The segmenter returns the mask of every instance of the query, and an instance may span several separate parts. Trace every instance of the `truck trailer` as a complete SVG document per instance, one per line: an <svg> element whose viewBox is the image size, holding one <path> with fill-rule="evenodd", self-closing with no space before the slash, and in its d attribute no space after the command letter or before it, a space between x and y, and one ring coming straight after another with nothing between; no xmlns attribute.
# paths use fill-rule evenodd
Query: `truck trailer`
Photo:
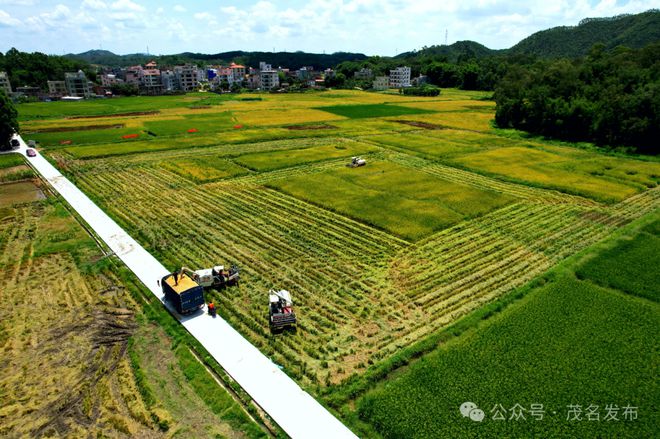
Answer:
<svg viewBox="0 0 660 439"><path fill-rule="evenodd" d="M181 314L187 314L196 311L205 304L203 287L186 274L173 273L165 276L161 279L161 286L167 300L174 305L175 309Z"/></svg>

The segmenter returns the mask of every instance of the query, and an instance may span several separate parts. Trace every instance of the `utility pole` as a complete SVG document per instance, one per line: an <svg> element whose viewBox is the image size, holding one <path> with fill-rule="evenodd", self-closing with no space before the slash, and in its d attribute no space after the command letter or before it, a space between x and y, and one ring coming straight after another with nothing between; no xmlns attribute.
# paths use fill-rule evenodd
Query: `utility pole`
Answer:
<svg viewBox="0 0 660 439"><path fill-rule="evenodd" d="M446 27L445 36L445 44L444 42L445 46L446 46L448 42L448 30Z"/></svg>

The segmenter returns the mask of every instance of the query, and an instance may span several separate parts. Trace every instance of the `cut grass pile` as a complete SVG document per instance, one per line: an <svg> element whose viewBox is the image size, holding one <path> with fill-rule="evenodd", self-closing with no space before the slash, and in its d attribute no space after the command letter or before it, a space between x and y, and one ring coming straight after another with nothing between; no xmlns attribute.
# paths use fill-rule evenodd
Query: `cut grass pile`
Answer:
<svg viewBox="0 0 660 439"><path fill-rule="evenodd" d="M577 279L567 274L532 292L523 300L473 334L441 348L415 363L401 375L388 381L359 402L359 414L386 438L420 437L653 437L656 431L658 418L652 403L658 399L657 372L657 341L660 337L660 315L657 305L640 301ZM475 402L486 414L481 424L462 417L458 408L466 401ZM619 406L618 421L603 421L607 404ZM570 404L580 405L582 421L568 421ZM542 404L545 413L541 421L530 416L531 404ZM525 420L509 420L516 403L525 408ZM638 420L623 420L624 406L637 407ZM586 414L588 406L595 406L600 415L600 421L588 421ZM493 410L500 403L505 409L505 421L493 420Z"/></svg>
<svg viewBox="0 0 660 439"><path fill-rule="evenodd" d="M416 114L431 113L431 110L387 104L356 104L354 105L340 105L319 107L314 109L327 112L352 119L397 116Z"/></svg>
<svg viewBox="0 0 660 439"><path fill-rule="evenodd" d="M348 157L363 154L377 150L378 148L371 145L357 142L336 139L328 142L330 144L299 149L248 154L239 157L235 159L236 162L254 170L261 171L266 171L294 166L301 164L343 157Z"/></svg>
<svg viewBox="0 0 660 439"><path fill-rule="evenodd" d="M199 183L206 183L236 176L247 174L248 170L228 160L215 156L202 156L196 157L183 158L160 163L162 167L190 180Z"/></svg>
<svg viewBox="0 0 660 439"><path fill-rule="evenodd" d="M365 167L352 169L344 167L310 175L305 175L269 182L268 185L294 196L375 226L409 240L417 240L436 231L447 227L463 219L480 215L510 202L512 198L502 194L480 190L472 187L443 180L435 176L395 164L381 161L372 161Z"/></svg>
<svg viewBox="0 0 660 439"><path fill-rule="evenodd" d="M657 220L634 237L620 240L615 246L601 253L577 269L578 276L583 279L588 279L600 285L621 290L627 293L650 299L660 303L660 254L660 220Z"/></svg>

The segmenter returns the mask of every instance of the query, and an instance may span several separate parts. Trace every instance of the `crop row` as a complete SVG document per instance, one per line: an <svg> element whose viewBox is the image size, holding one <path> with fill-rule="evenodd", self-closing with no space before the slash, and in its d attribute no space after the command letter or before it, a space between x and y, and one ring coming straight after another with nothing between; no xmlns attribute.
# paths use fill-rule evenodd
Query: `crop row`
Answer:
<svg viewBox="0 0 660 439"><path fill-rule="evenodd" d="M592 206L596 204L592 201L582 197L562 193L554 190L540 189L524 185L501 181L475 173L425 160L421 158L397 152L393 152L387 156L392 161L407 166L416 168L440 177L446 180L476 187L482 189L500 192L520 198L536 201L577 204L581 205Z"/></svg>
<svg viewBox="0 0 660 439"><path fill-rule="evenodd" d="M412 246L388 234L257 184L272 179L339 165L339 161L325 162L198 186L169 171L137 162L129 166L114 160L87 161L74 175L83 190L93 195L123 226L168 265L202 267L217 263L237 262L244 272L242 287L215 294L223 317L277 362L314 383L338 379L365 366L366 359L375 360L417 340L483 304L534 278L559 260L600 239L615 228L658 206L658 190L648 191L611 207L598 207L558 193L545 198L535 194L479 218L460 223ZM299 333L273 338L268 331L264 293L273 286L291 289L300 317ZM506 187L519 187L505 182Z"/></svg>
<svg viewBox="0 0 660 439"><path fill-rule="evenodd" d="M234 301L225 308L237 314L233 321L258 322L259 329L247 323L253 336L265 337L266 322L264 317L263 292L274 283L294 291L297 306L313 319L304 320L311 331L325 336L333 326L344 325L342 333L350 333L365 305L373 306L377 298L372 294L377 281L360 277L372 264L379 265L378 259L386 260L397 247L387 235L352 222L339 223L337 216L289 198L274 191L237 185L233 191L226 185L219 185L215 190L187 188L172 189L170 180L175 177L162 171L135 168L129 171L117 171L110 173L86 173L79 175L80 184L87 192L104 195L98 197L132 230L149 231L146 235L158 236L167 243L162 247L168 261L183 261L187 264L201 266L220 261L235 261L242 265L247 281L241 288L241 294L248 294L247 300ZM121 211L112 208L120 205L126 207ZM297 350L294 355L303 356Z"/></svg>

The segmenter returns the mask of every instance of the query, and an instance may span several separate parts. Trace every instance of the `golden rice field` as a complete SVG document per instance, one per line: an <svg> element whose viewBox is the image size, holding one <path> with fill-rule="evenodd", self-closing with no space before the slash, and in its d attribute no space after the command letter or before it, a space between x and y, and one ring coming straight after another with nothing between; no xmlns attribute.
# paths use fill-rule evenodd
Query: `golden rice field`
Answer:
<svg viewBox="0 0 660 439"><path fill-rule="evenodd" d="M109 113L93 119L74 119L81 125L125 124L124 129L136 129L140 139L122 141L109 129L64 132L80 140L67 145L54 144L46 132L38 133L43 150L78 186L169 267L204 267L235 262L243 269L241 287L210 293L225 320L302 383L316 389L333 387L354 374L360 374L494 300L522 286L560 262L660 206L660 163L656 160L609 156L596 151L514 136L492 127L494 106L483 94L446 89L436 98L405 97L394 94L340 90L320 93L222 96L212 101L204 94L162 100L164 108L127 102L125 111L137 108L160 113L115 119ZM299 318L299 331L272 336L266 317L266 292L273 287L290 289ZM24 131L76 126L71 120L54 117L23 121ZM367 166L353 169L345 167L353 154L367 158ZM185 133L192 120L198 121L199 132ZM213 102L203 108L193 108L196 102ZM344 105L340 112L322 109ZM370 108L381 116L369 117Z"/></svg>

